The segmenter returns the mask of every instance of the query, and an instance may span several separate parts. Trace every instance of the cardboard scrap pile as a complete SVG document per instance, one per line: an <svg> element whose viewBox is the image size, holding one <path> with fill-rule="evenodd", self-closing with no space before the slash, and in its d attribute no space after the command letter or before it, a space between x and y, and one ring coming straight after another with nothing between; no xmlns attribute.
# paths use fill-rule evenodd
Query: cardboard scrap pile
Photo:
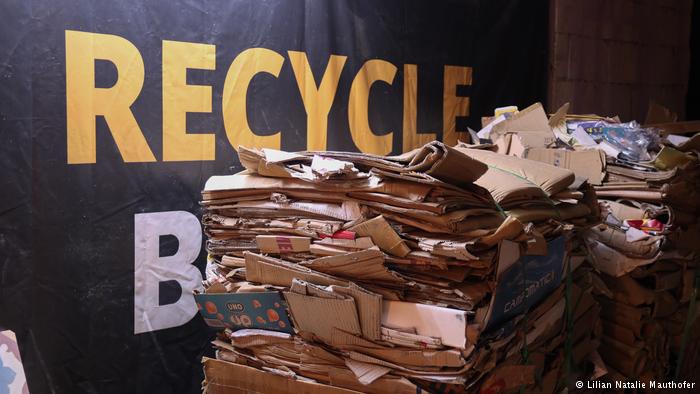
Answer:
<svg viewBox="0 0 700 394"><path fill-rule="evenodd" d="M565 370L573 376L588 378L598 373L599 309L591 294L593 280L578 233L597 217L598 207L586 182L577 180L571 171L527 160L501 162L490 152L433 142L401 156L385 157L347 152L288 152L239 148L239 158L246 170L235 175L210 177L202 193L203 216L210 262L204 293L195 296L206 323L222 329L216 339L217 359L204 359L206 393L251 391L280 392L416 392L419 388L428 392L527 391L549 393L565 387ZM490 173L506 182L517 179L507 186L485 176Z"/></svg>
<svg viewBox="0 0 700 394"><path fill-rule="evenodd" d="M591 263L599 274L594 277L594 289L602 311L603 331L601 354L609 372L609 380L660 380L697 374L699 364L700 334L696 304L690 301L697 296L700 244L700 225L697 220L700 209L700 168L698 161L700 134L683 135L699 131L697 122L675 122L675 116L671 119L659 119L665 112L652 105L644 128L635 122L621 123L619 119L588 115L567 115L568 103L548 119L539 103L519 112L513 111L488 120L484 128L474 136L481 142L472 146L490 149L501 154L531 159L573 170L578 179L585 179L594 186L600 206L600 223L583 231Z"/></svg>

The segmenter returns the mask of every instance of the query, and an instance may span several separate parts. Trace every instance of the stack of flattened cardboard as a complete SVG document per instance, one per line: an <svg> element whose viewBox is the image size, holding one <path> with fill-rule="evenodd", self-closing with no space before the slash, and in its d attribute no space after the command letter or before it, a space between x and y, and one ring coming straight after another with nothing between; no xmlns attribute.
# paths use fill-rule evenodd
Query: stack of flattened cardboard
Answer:
<svg viewBox="0 0 700 394"><path fill-rule="evenodd" d="M700 170L697 151L700 146L700 133L690 137L671 134L679 130L685 131L681 123L661 123L660 129L641 127L636 122L622 123L616 118L606 118L593 115L567 115L568 105L562 106L548 121L540 104L536 104L495 124L487 125L479 135L491 138L496 150L500 153L539 161L573 170L577 179L585 179L594 186L600 205L601 223L582 232L589 254L589 260L600 275L592 274L594 287L602 309L604 333L601 354L610 371L609 379L620 380L643 378L662 379L670 377L677 367L680 372L697 370L691 349L697 349L699 341L697 312L690 309L695 287L700 283L693 278L697 272L700 232L698 221L700 189ZM678 356L685 354L683 365L678 366Z"/></svg>
<svg viewBox="0 0 700 394"><path fill-rule="evenodd" d="M689 331L687 347L696 348L700 341L696 311L689 314L690 300L694 296L695 276L698 268L697 239L690 245L687 230L697 234L697 229L674 229L666 219L659 216L659 207L635 201L636 205L626 202L600 200L603 223L585 232L585 239L590 251L590 259L596 269L600 270L603 281L598 286L598 299L602 307L604 334L601 353L611 372L610 379L640 379L659 380L672 377L677 367L685 325L690 324L696 328ZM683 366L687 370L690 364L696 362L687 357ZM636 223L647 223L641 227Z"/></svg>
<svg viewBox="0 0 700 394"><path fill-rule="evenodd" d="M509 350L506 360L498 364L482 383L482 389L493 390L514 373L513 368L524 361L519 350L528 349L526 360L540 375L538 386L523 382L507 388L517 388L521 384L526 385L529 391L547 393L562 389L565 382L575 378L584 380L598 378L606 372L604 365L597 351L601 338L600 309L592 294L594 282L598 279L590 264L584 264L586 253L580 234L598 221L598 206L593 189L584 179L576 177L573 171L544 163L514 156L502 155L489 151L487 145L475 150L467 144L460 144L457 149L489 165L488 174L475 182L488 189L507 213L523 221L531 222L537 233L549 239L547 255L553 256L557 254L553 240L563 232L571 231L568 242L570 278L540 304L521 318L525 337L514 342L520 345ZM537 267L522 266L524 275L536 274ZM536 282L536 276L528 281ZM527 263L525 257L520 263Z"/></svg>
<svg viewBox="0 0 700 394"><path fill-rule="evenodd" d="M239 157L246 170L236 175L211 177L203 190L204 222L211 267L205 293L195 296L207 323L224 329L215 342L218 360L204 360L207 392L223 392L236 381L238 390L261 390L260 373L277 375L301 384L295 390L323 390L324 385L363 392L416 392L417 388L433 391L474 391L486 385L499 384L503 373L521 376L508 384L537 387L535 375L553 364L548 351L534 352L525 366L519 352L524 347L563 351L566 300L565 291L577 300L591 295L576 284L562 285L566 264L584 259L571 253L570 227L549 215L540 222L548 225L523 225L521 221L505 214L486 188L477 184L490 167L461 150L435 142L401 156L383 157L345 152L315 152L297 153L239 148ZM572 309L577 320L594 314L588 303L585 309ZM582 331L573 343L579 343L591 333ZM559 194L573 183L563 180L564 188L549 193ZM552 388L559 383L553 374ZM590 352L581 350L581 359Z"/></svg>

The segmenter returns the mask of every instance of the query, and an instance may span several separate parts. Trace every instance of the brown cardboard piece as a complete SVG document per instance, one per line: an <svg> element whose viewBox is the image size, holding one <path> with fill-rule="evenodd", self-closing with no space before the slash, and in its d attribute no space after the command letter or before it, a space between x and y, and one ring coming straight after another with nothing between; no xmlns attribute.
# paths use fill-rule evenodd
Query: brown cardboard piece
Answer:
<svg viewBox="0 0 700 394"><path fill-rule="evenodd" d="M380 344L356 335L334 328L332 332L331 340L330 344L335 347L352 346L356 346L364 348L371 348L380 349L387 348L388 345L384 343ZM381 326L380 328L380 340L381 338Z"/></svg>
<svg viewBox="0 0 700 394"><path fill-rule="evenodd" d="M373 242L382 250L390 254L401 257L406 256L411 250L391 227L382 215L378 216L348 229L357 233L358 235L371 237Z"/></svg>
<svg viewBox="0 0 700 394"><path fill-rule="evenodd" d="M301 262L300 265L313 269L313 270L340 277L361 281L377 281L387 283L404 283L405 281L395 273L387 269L384 265L384 254L375 247L369 249L360 251L331 256L322 257L312 260Z"/></svg>
<svg viewBox="0 0 700 394"><path fill-rule="evenodd" d="M589 183L598 185L601 184L605 176L606 161L605 157L605 153L599 150L571 151L560 149L531 148L524 151L522 157L532 160L543 162L554 166L572 170L577 176L587 179Z"/></svg>
<svg viewBox="0 0 700 394"><path fill-rule="evenodd" d="M339 239L329 237L318 240L314 240L309 249L312 254L323 256L330 256L369 249L375 246L370 237L361 237L354 239Z"/></svg>
<svg viewBox="0 0 700 394"><path fill-rule="evenodd" d="M255 241L261 253L276 253L299 252L309 251L311 238L307 237L266 235L259 235L255 237Z"/></svg>
<svg viewBox="0 0 700 394"><path fill-rule="evenodd" d="M329 371L329 376L331 385L356 390L363 393L374 394L392 393L397 394L414 394L419 391L418 387L405 378L392 375L385 375L368 385L363 385L357 381L356 376L350 371L339 369L333 369Z"/></svg>
<svg viewBox="0 0 700 394"><path fill-rule="evenodd" d="M430 178L451 184L458 187L470 184L486 171L486 166L440 141L433 141L422 147L398 156L391 156L387 157L353 152L323 152L323 156L349 161L376 169L387 171L396 174L423 174ZM313 154L312 151L306 154Z"/></svg>
<svg viewBox="0 0 700 394"><path fill-rule="evenodd" d="M246 169L256 172L263 176L272 177L296 177L303 178L304 172L292 170L285 166L286 163L308 163L311 159L299 154L270 149L265 149L259 150L254 148L252 149L241 146L237 149L238 156L241 163Z"/></svg>
<svg viewBox="0 0 700 394"><path fill-rule="evenodd" d="M263 371L259 369L205 357L203 361L205 377L205 384L203 388L203 394L234 394L257 393L281 394L294 393L319 394L359 394L360 392L322 384L305 380L297 380L268 372Z"/></svg>
<svg viewBox="0 0 700 394"><path fill-rule="evenodd" d="M357 311L357 306L354 298L324 290L307 283L295 280L292 291L284 292L296 329L303 332L310 332L327 342L331 341L333 329L335 328L357 335L362 333ZM301 294L304 290L307 294Z"/></svg>
<svg viewBox="0 0 700 394"><path fill-rule="evenodd" d="M502 135L509 133L528 132L532 133L549 134L554 137L551 130L548 119L545 113L541 103L535 103L512 116L504 121L494 125L491 131L491 139L495 141Z"/></svg>
<svg viewBox="0 0 700 394"><path fill-rule="evenodd" d="M546 193L537 185L524 178L517 176L510 172L496 167L490 167L485 176L476 181L477 184L487 189L498 203L505 209L509 209L524 204L530 204L538 200L546 204L551 204Z"/></svg>
<svg viewBox="0 0 700 394"><path fill-rule="evenodd" d="M293 279L298 278L319 285L327 286L332 285L347 286L348 282L332 276L317 272L305 267L279 259L248 252L244 252L246 267L246 280L253 282L289 287L292 285Z"/></svg>
<svg viewBox="0 0 700 394"><path fill-rule="evenodd" d="M506 151L501 151L499 148L499 153L525 158L525 155L528 150L537 148L541 149L545 149L553 144L557 140L553 134L545 132L519 132L517 133L513 133Z"/></svg>
<svg viewBox="0 0 700 394"><path fill-rule="evenodd" d="M512 156L503 155L488 151L458 147L467 154L489 165L514 174L522 178L526 179L542 188L549 196L556 194L566 189L575 182L575 174L570 170L553 166L548 164L536 161L524 159Z"/></svg>
<svg viewBox="0 0 700 394"><path fill-rule="evenodd" d="M363 336L371 340L381 340L381 312L382 296L368 291L357 285L350 283L348 287L334 286L329 286L333 292L351 297L355 300L357 307L357 311ZM323 311L318 312L323 314Z"/></svg>

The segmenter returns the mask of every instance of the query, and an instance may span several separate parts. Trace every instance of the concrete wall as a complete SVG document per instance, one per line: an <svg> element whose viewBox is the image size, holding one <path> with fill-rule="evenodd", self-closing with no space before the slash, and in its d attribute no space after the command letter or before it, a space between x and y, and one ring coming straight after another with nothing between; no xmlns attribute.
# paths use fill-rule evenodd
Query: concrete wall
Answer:
<svg viewBox="0 0 700 394"><path fill-rule="evenodd" d="M643 123L650 99L669 108L683 118L689 70L689 42L692 0L550 0L550 43L548 101L548 111L554 111L565 102L571 102L571 113L596 113L602 115L618 115L624 120L636 119Z"/></svg>

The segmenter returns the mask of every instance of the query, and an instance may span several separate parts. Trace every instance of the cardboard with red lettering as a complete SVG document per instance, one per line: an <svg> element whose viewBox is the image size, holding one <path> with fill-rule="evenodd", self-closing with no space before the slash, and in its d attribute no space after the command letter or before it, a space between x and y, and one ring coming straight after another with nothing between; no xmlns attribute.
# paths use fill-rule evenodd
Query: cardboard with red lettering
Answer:
<svg viewBox="0 0 700 394"><path fill-rule="evenodd" d="M309 251L311 240L309 237L290 236L266 235L256 235L255 241L261 253L276 253L299 252Z"/></svg>

